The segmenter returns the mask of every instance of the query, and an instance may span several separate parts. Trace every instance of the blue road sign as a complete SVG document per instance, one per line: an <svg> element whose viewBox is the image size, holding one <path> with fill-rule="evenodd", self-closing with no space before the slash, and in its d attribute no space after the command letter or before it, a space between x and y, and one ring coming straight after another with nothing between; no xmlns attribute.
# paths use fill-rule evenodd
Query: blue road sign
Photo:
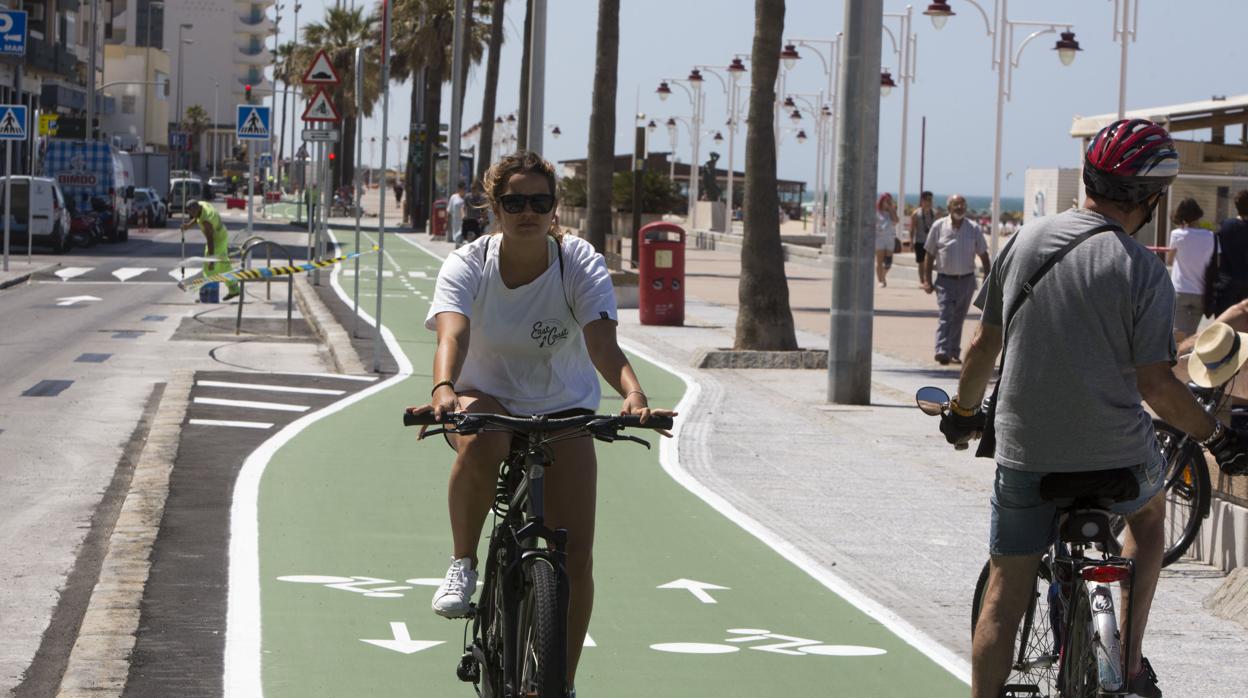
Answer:
<svg viewBox="0 0 1248 698"><path fill-rule="evenodd" d="M237 106L236 134L238 139L268 140L271 136L271 112L269 106L244 104Z"/></svg>
<svg viewBox="0 0 1248 698"><path fill-rule="evenodd" d="M0 105L0 140L17 141L26 140L28 132L27 107L23 105Z"/></svg>
<svg viewBox="0 0 1248 698"><path fill-rule="evenodd" d="M13 56L22 57L26 54L27 31L27 13L23 11L0 9L0 56Z"/></svg>
<svg viewBox="0 0 1248 698"><path fill-rule="evenodd" d="M272 167L272 155L269 153L263 153L259 155L258 166L262 168L268 168Z"/></svg>

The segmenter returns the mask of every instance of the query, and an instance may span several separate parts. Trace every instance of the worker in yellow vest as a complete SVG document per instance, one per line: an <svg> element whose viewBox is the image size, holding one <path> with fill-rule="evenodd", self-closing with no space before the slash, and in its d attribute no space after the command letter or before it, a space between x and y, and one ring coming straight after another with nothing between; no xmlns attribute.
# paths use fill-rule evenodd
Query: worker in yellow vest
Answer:
<svg viewBox="0 0 1248 698"><path fill-rule="evenodd" d="M204 256L216 260L203 263L203 273L205 277L230 271L231 267L228 255L228 233L217 211L206 201L191 201L186 208L188 217L181 227L182 232L193 225L198 224L206 240ZM211 303L227 301L237 296L239 292L239 284L235 281L228 281L226 297L219 300L219 282L205 283L200 289L200 302Z"/></svg>

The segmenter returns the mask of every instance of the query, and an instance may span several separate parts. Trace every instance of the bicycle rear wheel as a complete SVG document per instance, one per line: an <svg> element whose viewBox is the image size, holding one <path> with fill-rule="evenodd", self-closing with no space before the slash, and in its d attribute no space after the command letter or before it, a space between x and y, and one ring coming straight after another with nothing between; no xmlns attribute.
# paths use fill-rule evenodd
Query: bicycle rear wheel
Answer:
<svg viewBox="0 0 1248 698"><path fill-rule="evenodd" d="M1032 588L1028 606L1019 626L1011 659L1011 668L1006 684L1017 686L1036 686L1042 696L1056 696L1059 650L1053 626L1055 615L1051 610L1049 593L1052 577L1047 555L1040 563ZM972 636L975 631L987 588L989 569L989 563L985 563L976 585L972 608Z"/></svg>
<svg viewBox="0 0 1248 698"><path fill-rule="evenodd" d="M563 625L559 622L556 573L550 562L543 559L534 559L524 565L524 584L515 635L519 694L539 698L565 698L566 657L559 656L559 633Z"/></svg>
<svg viewBox="0 0 1248 698"><path fill-rule="evenodd" d="M473 644L468 648L477 665L472 679L481 698L501 698L504 694L503 668L504 664L503 650L506 634L506 625L503 598L503 580L501 575L505 562L503 549L492 544L485 572L483 587L473 623ZM498 538L497 529L492 537Z"/></svg>
<svg viewBox="0 0 1248 698"><path fill-rule="evenodd" d="M1100 695L1096 651L1096 642L1092 625L1092 618L1086 590L1082 583L1075 588L1070 622L1067 628L1068 637L1061 669L1061 697L1066 698L1096 698Z"/></svg>

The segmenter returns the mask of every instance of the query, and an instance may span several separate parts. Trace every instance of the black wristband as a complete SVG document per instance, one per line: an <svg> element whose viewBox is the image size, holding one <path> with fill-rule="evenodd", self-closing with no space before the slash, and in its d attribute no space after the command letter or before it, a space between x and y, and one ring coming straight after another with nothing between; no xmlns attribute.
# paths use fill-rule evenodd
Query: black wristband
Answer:
<svg viewBox="0 0 1248 698"><path fill-rule="evenodd" d="M454 392L455 388L453 381L449 380L445 380L437 383L432 387L431 392L431 397L435 393L437 389L443 386L450 386Z"/></svg>

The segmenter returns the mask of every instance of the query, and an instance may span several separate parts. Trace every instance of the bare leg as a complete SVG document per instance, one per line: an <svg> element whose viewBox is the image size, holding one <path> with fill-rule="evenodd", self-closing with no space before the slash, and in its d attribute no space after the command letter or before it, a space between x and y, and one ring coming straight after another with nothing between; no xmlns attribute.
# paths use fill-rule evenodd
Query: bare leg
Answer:
<svg viewBox="0 0 1248 698"><path fill-rule="evenodd" d="M449 439L457 454L451 470L448 492L448 504L453 541L453 554L456 559L471 557L475 567L482 528L493 502L499 463L506 457L510 442L510 435L498 432L483 432L470 436L449 435ZM465 393L458 396L458 411L465 411L507 414L506 410L493 398L479 393Z"/></svg>
<svg viewBox="0 0 1248 698"><path fill-rule="evenodd" d="M993 556L990 560L988 584L972 642L972 698L998 698L1009 675L1010 660L1021 618L1026 611L1041 555Z"/></svg>
<svg viewBox="0 0 1248 698"><path fill-rule="evenodd" d="M1124 638L1126 631L1126 620L1129 616L1132 620L1130 643L1131 665L1128 669L1128 675L1133 676L1140 671L1142 658L1142 641L1158 580L1164 551L1164 537L1165 493L1164 489L1141 509L1128 517L1122 556L1135 560L1134 591L1134 605L1127 603L1132 584L1122 583L1120 625Z"/></svg>
<svg viewBox="0 0 1248 698"><path fill-rule="evenodd" d="M597 467L593 439L584 437L558 443L552 446L554 465L546 471L546 503L547 525L553 528L565 528L568 532L566 569L569 576L570 590L568 628L568 683L573 686L577 667L590 621L594 595L593 565L592 552L595 528Z"/></svg>
<svg viewBox="0 0 1248 698"><path fill-rule="evenodd" d="M881 250L876 250L875 255L875 271L876 269L877 280L881 287L886 287L886 271L884 263L886 252Z"/></svg>

